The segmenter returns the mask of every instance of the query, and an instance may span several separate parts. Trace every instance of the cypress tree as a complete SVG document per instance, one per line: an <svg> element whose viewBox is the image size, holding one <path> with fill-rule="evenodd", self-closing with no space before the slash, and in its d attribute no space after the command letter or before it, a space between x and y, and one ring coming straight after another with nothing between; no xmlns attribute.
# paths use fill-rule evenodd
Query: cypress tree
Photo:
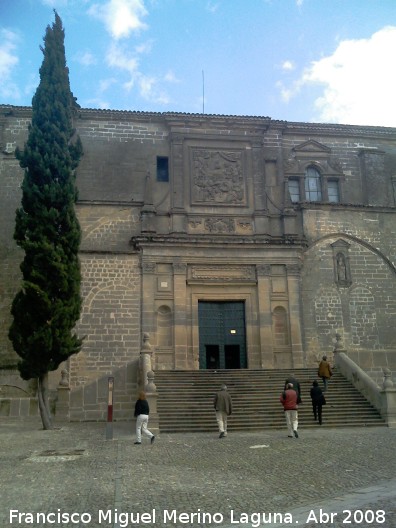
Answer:
<svg viewBox="0 0 396 528"><path fill-rule="evenodd" d="M14 348L21 359L18 366L22 379L37 378L39 407L44 429L53 428L48 403L48 372L56 370L61 363L80 350L82 341L73 331L79 317L82 303L80 292L81 277L78 256L81 233L75 210L76 195L75 172L82 154L81 141L73 129L73 116L78 105L70 89L68 69L66 63L62 22L55 10L55 20L52 27L48 26L44 37L43 60L40 70L40 82L32 101L32 121L23 151L17 151L16 155L24 172L21 207L17 210L14 237L17 243L24 251L24 258L21 264L22 284L13 301L11 311L13 318L9 333Z"/></svg>

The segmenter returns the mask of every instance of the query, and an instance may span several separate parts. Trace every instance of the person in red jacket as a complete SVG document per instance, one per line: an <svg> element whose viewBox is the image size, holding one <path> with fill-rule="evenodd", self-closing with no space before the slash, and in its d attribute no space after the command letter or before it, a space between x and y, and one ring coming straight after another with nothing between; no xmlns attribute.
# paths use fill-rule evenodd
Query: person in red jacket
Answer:
<svg viewBox="0 0 396 528"><path fill-rule="evenodd" d="M293 383L288 383L285 390L282 393L280 397L280 401L282 404L284 409L286 422L288 430L288 437L293 437L298 438L298 434L297 430L298 426L298 417L297 392L293 388Z"/></svg>

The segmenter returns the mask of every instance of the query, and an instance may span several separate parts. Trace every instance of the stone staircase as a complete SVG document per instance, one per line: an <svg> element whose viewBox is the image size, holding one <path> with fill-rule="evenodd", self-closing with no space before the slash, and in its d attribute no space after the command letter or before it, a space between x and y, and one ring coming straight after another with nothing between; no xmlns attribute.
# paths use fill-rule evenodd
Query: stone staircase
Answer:
<svg viewBox="0 0 396 528"><path fill-rule="evenodd" d="M233 415L229 420L228 431L246 430L250 431L281 428L285 428L284 412L278 397L291 370L201 370L197 371L155 371L155 382L158 392L158 406L160 432L203 432L218 431L213 408L213 398L216 391L220 390L221 384L225 383L233 400ZM330 382L326 397L327 403L323 408L323 427L382 426L386 424L377 410L339 373L335 372ZM317 379L317 369L293 369L295 377L300 381L303 402L299 407L299 428L320 427L313 419L310 392L313 380ZM321 387L322 381L318 380Z"/></svg>

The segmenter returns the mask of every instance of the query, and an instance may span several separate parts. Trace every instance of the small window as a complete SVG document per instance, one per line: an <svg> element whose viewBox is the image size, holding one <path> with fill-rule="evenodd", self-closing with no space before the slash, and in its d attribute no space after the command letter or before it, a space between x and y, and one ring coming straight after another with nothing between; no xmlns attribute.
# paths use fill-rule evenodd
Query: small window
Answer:
<svg viewBox="0 0 396 528"><path fill-rule="evenodd" d="M289 191L291 202L295 203L300 201L300 197L299 180L297 179L289 179L288 184Z"/></svg>
<svg viewBox="0 0 396 528"><path fill-rule="evenodd" d="M169 182L168 157L157 157L157 181L160 182Z"/></svg>
<svg viewBox="0 0 396 528"><path fill-rule="evenodd" d="M339 195L339 188L338 181L336 180L329 180L328 183L328 196L329 202L338 203L339 203L340 200Z"/></svg>
<svg viewBox="0 0 396 528"><path fill-rule="evenodd" d="M305 196L307 201L317 202L322 200L321 183L321 179L320 174L314 167L310 167L306 170L305 177Z"/></svg>

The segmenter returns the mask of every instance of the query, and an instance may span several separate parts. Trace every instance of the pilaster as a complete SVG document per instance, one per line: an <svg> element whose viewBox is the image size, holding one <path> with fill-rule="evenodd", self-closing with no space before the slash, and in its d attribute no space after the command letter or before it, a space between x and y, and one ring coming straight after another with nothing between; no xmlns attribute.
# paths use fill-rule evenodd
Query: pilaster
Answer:
<svg viewBox="0 0 396 528"><path fill-rule="evenodd" d="M187 225L184 201L185 181L183 167L183 136L180 134L172 134L171 139L171 154L172 184L172 191L171 202L172 206L171 215L171 231L175 233L185 233L187 230Z"/></svg>
<svg viewBox="0 0 396 528"><path fill-rule="evenodd" d="M272 333L271 300L271 266L267 264L256 265L257 279L258 303L260 336L261 360L261 368L273 368L274 364L274 357Z"/></svg>
<svg viewBox="0 0 396 528"><path fill-rule="evenodd" d="M155 314L155 307L154 303L155 295L155 280L156 266L155 262L145 261L143 260L141 265L142 267L142 334L145 333L152 335L156 335Z"/></svg>
<svg viewBox="0 0 396 528"><path fill-rule="evenodd" d="M183 263L173 263L174 285L174 329L175 369L179 369L181 370L191 368L188 364L187 355L187 330L186 309L187 287L186 275L187 271L187 265Z"/></svg>
<svg viewBox="0 0 396 528"><path fill-rule="evenodd" d="M290 328L292 351L293 368L300 368L304 367L303 349L302 342L301 307L301 289L300 285L301 281L301 263L296 263L287 265L287 279L289 298L290 324Z"/></svg>

